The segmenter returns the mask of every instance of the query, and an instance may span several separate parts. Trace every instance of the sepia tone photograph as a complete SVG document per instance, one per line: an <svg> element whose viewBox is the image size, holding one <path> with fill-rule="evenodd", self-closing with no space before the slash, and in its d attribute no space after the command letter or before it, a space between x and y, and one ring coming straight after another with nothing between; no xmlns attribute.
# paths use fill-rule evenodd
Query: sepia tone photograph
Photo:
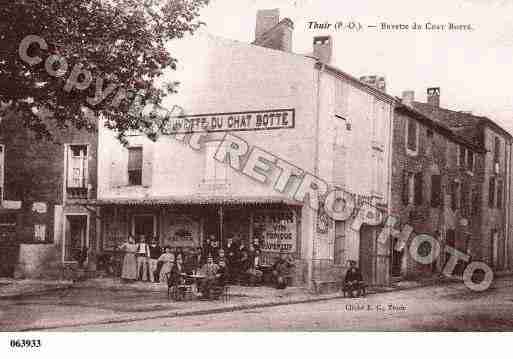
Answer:
<svg viewBox="0 0 513 359"><path fill-rule="evenodd" d="M0 9L0 332L8 332L5 345L13 351L44 348L44 337L25 333L125 332L513 332L513 70L513 2L496 0L414 1L410 2L299 0L3 0Z"/></svg>

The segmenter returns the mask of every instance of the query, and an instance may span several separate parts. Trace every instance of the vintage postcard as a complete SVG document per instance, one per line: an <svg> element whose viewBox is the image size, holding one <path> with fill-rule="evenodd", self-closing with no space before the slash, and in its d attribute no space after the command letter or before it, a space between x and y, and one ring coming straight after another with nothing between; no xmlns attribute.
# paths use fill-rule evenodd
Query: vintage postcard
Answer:
<svg viewBox="0 0 513 359"><path fill-rule="evenodd" d="M20 332L335 332L513 332L513 70L513 2L494 0L417 1L197 0L8 0L0 10L0 330L8 333L5 346L12 352L44 348L44 337Z"/></svg>

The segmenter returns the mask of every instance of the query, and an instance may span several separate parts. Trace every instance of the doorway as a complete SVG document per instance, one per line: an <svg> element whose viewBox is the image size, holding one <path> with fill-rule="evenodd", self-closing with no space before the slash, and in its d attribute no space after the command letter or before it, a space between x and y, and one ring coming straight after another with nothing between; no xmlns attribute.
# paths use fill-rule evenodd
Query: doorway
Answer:
<svg viewBox="0 0 513 359"><path fill-rule="evenodd" d="M132 226L132 233L137 241L143 235L147 240L156 235L156 216L152 214L139 214L133 215Z"/></svg>
<svg viewBox="0 0 513 359"><path fill-rule="evenodd" d="M393 277L400 277L402 274L403 257L404 253L404 249L400 250L396 250L397 244L399 240L398 238L393 238L391 242L391 254L392 252L391 264L390 269L392 278Z"/></svg>
<svg viewBox="0 0 513 359"><path fill-rule="evenodd" d="M84 248L89 248L89 232L88 230L89 218L87 214L74 214L65 216L65 221L64 252L64 262L72 262L76 261L77 254Z"/></svg>

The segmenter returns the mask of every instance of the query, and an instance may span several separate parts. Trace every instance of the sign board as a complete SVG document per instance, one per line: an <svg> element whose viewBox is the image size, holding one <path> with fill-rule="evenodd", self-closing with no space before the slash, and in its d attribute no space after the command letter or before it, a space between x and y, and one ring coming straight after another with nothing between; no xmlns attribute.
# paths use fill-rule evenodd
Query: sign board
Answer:
<svg viewBox="0 0 513 359"><path fill-rule="evenodd" d="M294 128L295 124L295 109L274 109L268 110L239 112L186 115L176 116L167 118L162 132L166 134L187 133L208 131L213 132L242 131L249 131L270 130Z"/></svg>
<svg viewBox="0 0 513 359"><path fill-rule="evenodd" d="M297 223L295 213L290 210L264 210L254 212L253 217L253 222L254 232L259 233L263 240L263 244L261 248L262 252L274 252L278 253L281 251L292 253L296 252L297 240Z"/></svg>

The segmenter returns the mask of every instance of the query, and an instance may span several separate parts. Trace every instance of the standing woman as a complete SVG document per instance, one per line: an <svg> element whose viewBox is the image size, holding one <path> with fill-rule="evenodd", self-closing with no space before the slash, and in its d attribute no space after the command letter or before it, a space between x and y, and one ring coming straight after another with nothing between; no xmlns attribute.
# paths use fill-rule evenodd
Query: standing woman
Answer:
<svg viewBox="0 0 513 359"><path fill-rule="evenodd" d="M121 278L124 280L135 280L137 277L137 269L136 271L137 264L136 259L137 245L133 236L129 234L128 241L121 245L120 249L125 251L125 253L123 262Z"/></svg>

